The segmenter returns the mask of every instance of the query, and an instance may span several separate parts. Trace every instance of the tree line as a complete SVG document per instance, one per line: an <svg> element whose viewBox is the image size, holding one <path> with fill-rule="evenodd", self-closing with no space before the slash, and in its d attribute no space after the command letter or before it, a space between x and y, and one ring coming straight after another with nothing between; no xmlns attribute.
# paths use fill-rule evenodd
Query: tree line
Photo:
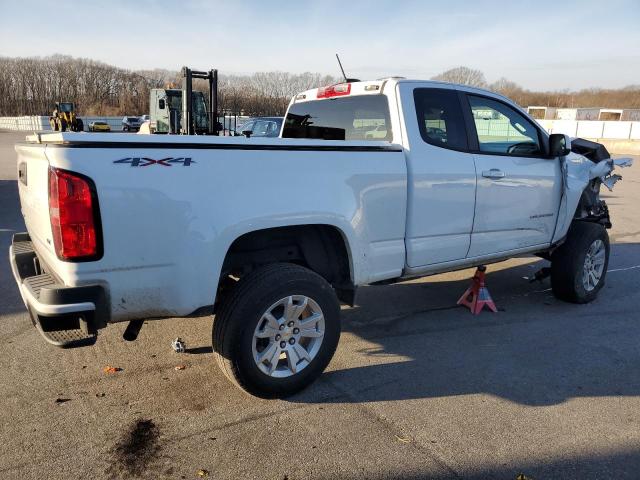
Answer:
<svg viewBox="0 0 640 480"><path fill-rule="evenodd" d="M524 88L516 83L505 78L489 83L483 73L479 70L466 67L455 67L432 78L436 80L465 84L491 90L505 95L522 107L533 106L548 106L562 108L595 107L614 108L640 108L640 85L632 85L619 89L611 89L593 88L576 91L563 90L557 91L532 91Z"/></svg>
<svg viewBox="0 0 640 480"><path fill-rule="evenodd" d="M149 91L153 88L181 88L181 72L158 69L133 71L112 66L95 60L58 55L48 57L22 58L0 57L0 116L49 115L56 101L75 101L79 115L102 116L138 115L149 112ZM301 91L338 82L340 78L314 73L261 72L251 75L219 75L219 110L236 114L256 116L283 115L292 95ZM565 91L539 92L528 90L505 78L489 84L481 71L463 67L458 67L437 75L434 79L478 86L496 91L509 97L522 106L536 105L562 107L581 107L640 108L640 85L632 86L622 89L588 89L575 92ZM206 85L197 80L193 89L206 90Z"/></svg>
<svg viewBox="0 0 640 480"><path fill-rule="evenodd" d="M180 72L157 69L151 70L130 71L93 60L59 55L40 58L18 58L0 57L0 116L39 115L50 115L56 101L71 101L76 103L77 112L81 115L98 116L139 115L149 112L149 93L151 88L181 88L182 77ZM293 74L284 72L260 72L249 76L219 74L219 110L246 115L283 115L290 99L295 93L319 86L335 83L337 79L333 77L314 73ZM194 80L194 89L204 91L209 87L203 80Z"/></svg>

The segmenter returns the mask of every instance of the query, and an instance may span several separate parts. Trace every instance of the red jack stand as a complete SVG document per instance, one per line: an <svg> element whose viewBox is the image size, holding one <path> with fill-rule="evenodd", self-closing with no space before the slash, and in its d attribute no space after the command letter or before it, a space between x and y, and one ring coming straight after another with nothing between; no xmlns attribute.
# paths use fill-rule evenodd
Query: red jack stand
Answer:
<svg viewBox="0 0 640 480"><path fill-rule="evenodd" d="M471 285L457 302L458 305L463 305L469 308L472 314L478 315L485 305L493 312L497 312L497 309L485 284L485 276L486 266L483 265L478 267L474 276L473 276Z"/></svg>

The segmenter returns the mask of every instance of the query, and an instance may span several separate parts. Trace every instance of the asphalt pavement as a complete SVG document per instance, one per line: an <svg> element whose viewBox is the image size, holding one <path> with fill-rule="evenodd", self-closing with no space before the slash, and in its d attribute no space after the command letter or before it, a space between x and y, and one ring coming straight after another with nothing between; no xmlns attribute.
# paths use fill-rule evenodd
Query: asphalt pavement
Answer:
<svg viewBox="0 0 640 480"><path fill-rule="evenodd" d="M25 134L0 133L0 249L6 253L0 264L0 425L0 479L136 478L197 478L201 475L216 479L443 478L514 479L520 472L534 479L636 479L640 477L640 234L640 166L622 170L623 180L607 197L614 226L610 233L613 246L606 285L596 301L588 305L566 304L552 297L548 281L532 284L525 280L546 263L536 258L515 259L488 267L487 283L500 311L476 316L455 305L474 271L467 270L394 285L361 288L356 307L343 309L343 335L334 359L321 379L303 393L287 400L260 400L246 395L229 384L214 362L211 351L211 317L149 321L134 344L121 340L125 325L114 325L101 332L96 346L65 351L46 344L29 321L5 258L12 233L24 230L17 194L13 143ZM169 344L178 336L186 341L187 353L175 354ZM123 369L110 375L103 371L107 365Z"/></svg>

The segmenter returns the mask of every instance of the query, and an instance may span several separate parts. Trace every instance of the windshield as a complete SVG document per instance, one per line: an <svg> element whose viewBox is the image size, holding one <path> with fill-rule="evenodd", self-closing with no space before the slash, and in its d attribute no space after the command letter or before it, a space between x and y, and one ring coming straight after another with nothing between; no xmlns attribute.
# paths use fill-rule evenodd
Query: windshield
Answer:
<svg viewBox="0 0 640 480"><path fill-rule="evenodd" d="M392 134L387 97L380 95L362 95L350 97L304 102L292 105L287 114L282 134L282 138L302 138L332 140L392 140Z"/></svg>
<svg viewBox="0 0 640 480"><path fill-rule="evenodd" d="M60 112L71 113L73 110L73 103L60 103L59 106L59 110Z"/></svg>
<svg viewBox="0 0 640 480"><path fill-rule="evenodd" d="M169 104L169 108L172 110L181 110L182 106L182 97L181 92L173 93L175 92L167 92L167 99Z"/></svg>

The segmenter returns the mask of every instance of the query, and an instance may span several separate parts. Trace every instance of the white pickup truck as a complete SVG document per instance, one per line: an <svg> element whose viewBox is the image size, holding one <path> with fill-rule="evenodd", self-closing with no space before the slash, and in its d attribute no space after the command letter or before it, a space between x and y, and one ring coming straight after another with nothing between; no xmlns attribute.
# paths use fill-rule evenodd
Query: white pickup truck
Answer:
<svg viewBox="0 0 640 480"><path fill-rule="evenodd" d="M290 104L279 139L223 137L68 133L36 134L17 146L20 199L28 233L15 234L10 254L13 271L33 323L48 341L65 348L95 343L98 331L114 322L130 321L124 337L135 338L144 319L185 316L209 310L214 312L213 349L223 371L237 385L252 394L265 397L287 396L316 380L332 358L340 336L340 303L353 304L357 286L400 280L482 265L530 253L551 260L550 275L555 296L578 304L592 300L604 284L609 252L607 207L598 195L602 181L609 187L620 177L611 173L615 165L602 145L547 133L519 107L500 95L471 87L443 83L390 78L385 80L344 83L296 94Z"/></svg>

